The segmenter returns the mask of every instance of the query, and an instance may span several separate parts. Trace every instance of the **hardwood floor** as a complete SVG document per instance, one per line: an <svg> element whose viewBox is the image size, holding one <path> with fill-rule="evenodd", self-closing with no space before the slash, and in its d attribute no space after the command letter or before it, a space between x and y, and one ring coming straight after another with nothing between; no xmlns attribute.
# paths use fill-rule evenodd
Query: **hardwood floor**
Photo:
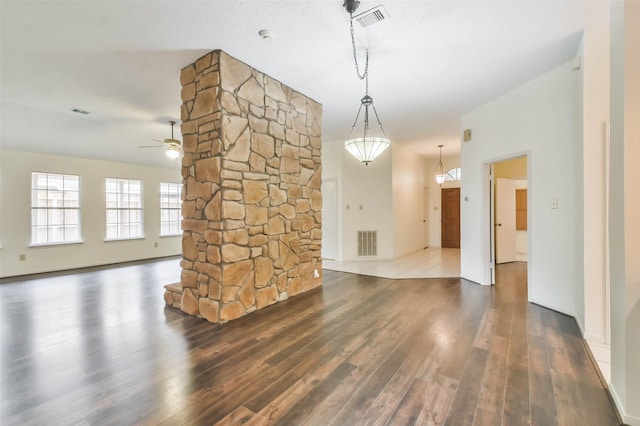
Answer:
<svg viewBox="0 0 640 426"><path fill-rule="evenodd" d="M526 302L526 264L506 264L498 270L498 286L485 288L456 278L393 280L329 271L324 271L325 286L224 325L214 325L163 307L162 284L173 281L179 272L177 259L152 263L0 284L1 349L0 422L4 425L75 424L222 425L242 424L259 425L405 425L618 425L616 416L586 352L574 319Z"/></svg>

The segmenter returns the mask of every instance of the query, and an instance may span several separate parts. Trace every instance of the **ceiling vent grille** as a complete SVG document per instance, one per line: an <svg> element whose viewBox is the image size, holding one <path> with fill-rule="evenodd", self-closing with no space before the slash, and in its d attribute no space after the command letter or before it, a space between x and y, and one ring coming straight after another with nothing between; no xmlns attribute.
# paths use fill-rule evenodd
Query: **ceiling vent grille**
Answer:
<svg viewBox="0 0 640 426"><path fill-rule="evenodd" d="M377 231L357 231L358 237L358 257L367 256L377 256Z"/></svg>
<svg viewBox="0 0 640 426"><path fill-rule="evenodd" d="M389 19L389 15L383 5L379 5L375 7L353 17L360 23L362 27L367 27L379 22Z"/></svg>

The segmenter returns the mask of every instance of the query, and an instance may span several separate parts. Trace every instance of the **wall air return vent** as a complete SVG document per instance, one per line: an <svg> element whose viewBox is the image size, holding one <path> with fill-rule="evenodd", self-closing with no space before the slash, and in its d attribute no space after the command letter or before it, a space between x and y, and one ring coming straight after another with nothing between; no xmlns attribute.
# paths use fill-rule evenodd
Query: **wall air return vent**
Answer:
<svg viewBox="0 0 640 426"><path fill-rule="evenodd" d="M383 5L379 5L353 17L356 21L360 23L362 27L368 27L378 22L384 21L389 19L389 15Z"/></svg>
<svg viewBox="0 0 640 426"><path fill-rule="evenodd" d="M357 244L359 257L370 256L377 256L377 231L358 231L358 240Z"/></svg>

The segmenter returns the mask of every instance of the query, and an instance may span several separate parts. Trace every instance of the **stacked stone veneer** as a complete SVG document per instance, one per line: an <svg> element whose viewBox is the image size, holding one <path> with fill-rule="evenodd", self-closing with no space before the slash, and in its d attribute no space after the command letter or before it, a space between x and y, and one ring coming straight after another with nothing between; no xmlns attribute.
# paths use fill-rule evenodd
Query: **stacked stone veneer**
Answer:
<svg viewBox="0 0 640 426"><path fill-rule="evenodd" d="M181 115L184 155L182 163L183 187L183 254L180 292L167 290L165 300L170 305L213 322L227 322L322 284L321 253L321 105L221 51L213 51L181 71L182 101Z"/></svg>

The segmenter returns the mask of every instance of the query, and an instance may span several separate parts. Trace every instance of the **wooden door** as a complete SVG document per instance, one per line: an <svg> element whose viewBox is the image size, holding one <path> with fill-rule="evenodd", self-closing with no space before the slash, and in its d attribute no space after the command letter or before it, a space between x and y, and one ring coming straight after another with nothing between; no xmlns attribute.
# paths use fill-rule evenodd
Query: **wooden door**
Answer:
<svg viewBox="0 0 640 426"><path fill-rule="evenodd" d="M442 208L441 213L441 246L444 248L460 248L460 188L443 188L441 191Z"/></svg>

